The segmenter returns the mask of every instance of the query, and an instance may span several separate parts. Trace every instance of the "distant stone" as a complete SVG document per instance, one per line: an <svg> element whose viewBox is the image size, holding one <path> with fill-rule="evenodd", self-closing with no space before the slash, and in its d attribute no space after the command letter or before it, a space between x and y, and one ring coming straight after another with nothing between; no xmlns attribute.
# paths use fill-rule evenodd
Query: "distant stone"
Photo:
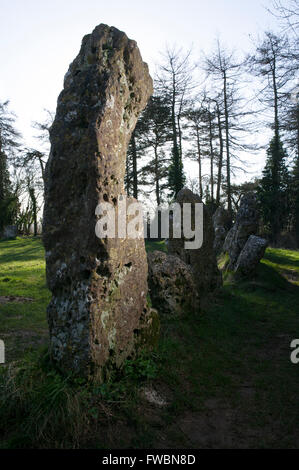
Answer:
<svg viewBox="0 0 299 470"><path fill-rule="evenodd" d="M203 203L203 243L201 247L197 249L186 249L185 246L186 239L183 234L183 229L181 238L174 238L170 236L168 248L169 253L180 258L185 263L191 267L200 298L204 295L216 289L222 285L222 275L218 269L216 257L214 249L214 230L212 218L207 208ZM202 202L199 196L195 194L187 188L183 188L177 195L176 201L182 208L184 203L190 203L194 211L194 204ZM192 222L192 228L194 229L195 218L193 213Z"/></svg>
<svg viewBox="0 0 299 470"><path fill-rule="evenodd" d="M235 223L228 233L224 242L223 251L229 253L230 262L228 268L233 270L235 268L238 258L250 235L254 235L257 233L258 229L259 214L258 213L256 196L253 192L249 192L242 197L239 210L238 210Z"/></svg>
<svg viewBox="0 0 299 470"><path fill-rule="evenodd" d="M153 307L159 310L159 314L180 315L191 311L193 312L199 310L199 297L194 280L193 273L191 267L183 262L180 258L158 251L148 253L149 277L149 285L151 300Z"/></svg>
<svg viewBox="0 0 299 470"><path fill-rule="evenodd" d="M18 233L17 226L15 225L12 225L4 227L3 234L4 235L2 235L4 239L14 239L16 238Z"/></svg>
<svg viewBox="0 0 299 470"><path fill-rule="evenodd" d="M139 114L145 107L153 89L147 65L143 62L137 44L116 28L101 24L90 34L84 37L80 52L69 68L64 81L64 88L58 99L56 116L50 132L51 150L46 170L45 201L43 229L43 239L46 251L47 282L53 296L48 309L48 317L52 358L63 371L71 371L85 376L92 374L102 379L106 367L111 365L119 367L128 356L135 353L137 343L147 338L153 342L153 336L158 330L157 314L147 307L147 262L143 236L135 239L119 238L96 238L95 229L99 216L94 214L98 203L109 202L116 207L119 195L125 195L124 184L127 147Z"/></svg>
<svg viewBox="0 0 299 470"><path fill-rule="evenodd" d="M212 218L215 232L214 247L215 252L217 256L221 253L225 240L227 234L232 225L232 221L228 211L221 207L218 207L214 214Z"/></svg>
<svg viewBox="0 0 299 470"><path fill-rule="evenodd" d="M263 257L268 244L267 240L264 239L257 236L251 235L248 239L238 258L235 269L236 273L243 276L249 276L253 274L256 270L260 261Z"/></svg>

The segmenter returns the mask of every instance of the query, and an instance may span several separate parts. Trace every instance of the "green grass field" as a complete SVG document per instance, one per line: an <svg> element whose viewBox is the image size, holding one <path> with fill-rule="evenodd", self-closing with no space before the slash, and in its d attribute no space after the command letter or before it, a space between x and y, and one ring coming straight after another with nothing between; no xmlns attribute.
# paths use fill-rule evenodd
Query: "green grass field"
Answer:
<svg viewBox="0 0 299 470"><path fill-rule="evenodd" d="M290 362L290 341L299 336L299 252L274 249L268 249L255 279L245 282L236 282L230 274L224 278L224 287L210 301L207 309L181 318L161 318L161 335L159 347L156 352L126 363L122 371L116 373L109 383L98 386L86 384L82 381L61 378L50 366L46 353L47 337L46 307L50 297L45 281L44 253L40 239L20 239L0 242L0 339L5 340L7 361L12 367L0 366L0 439L2 448L29 447L62 447L131 448L137 447L202 448L237 447L262 448L299 448L299 365ZM155 394L165 402L163 407L151 402L146 396ZM165 244L151 242L147 248L165 250Z"/></svg>
<svg viewBox="0 0 299 470"><path fill-rule="evenodd" d="M47 325L45 311L46 306L50 298L50 294L46 286L44 252L40 239L26 238L20 239L9 241L0 241L0 327L1 337L5 342L7 359L12 360L20 356L29 344L36 345L47 340ZM2 303L1 298L5 296L24 297L29 300L23 302L13 301Z"/></svg>

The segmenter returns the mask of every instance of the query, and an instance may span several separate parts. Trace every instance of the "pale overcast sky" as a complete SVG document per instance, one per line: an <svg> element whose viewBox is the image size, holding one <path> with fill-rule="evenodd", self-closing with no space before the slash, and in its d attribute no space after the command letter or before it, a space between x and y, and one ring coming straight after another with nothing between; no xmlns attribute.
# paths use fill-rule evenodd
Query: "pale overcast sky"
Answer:
<svg viewBox="0 0 299 470"><path fill-rule="evenodd" d="M1 27L0 32L0 59L1 63L0 84L0 101L10 100L12 109L18 116L18 126L24 137L27 145L37 145L32 138L31 122L43 119L43 108L55 110L57 97L62 88L63 78L70 63L78 53L83 35L91 32L97 24L104 23L124 31L132 39L136 40L144 60L149 63L151 74L155 69L155 64L159 59L159 51L163 50L166 44L176 44L187 49L193 44L193 58L198 58L201 50L209 51L217 34L229 48L235 48L241 52L251 47L250 35L255 36L268 29L277 29L277 22L265 9L271 5L270 0L127 0L0 0Z"/></svg>

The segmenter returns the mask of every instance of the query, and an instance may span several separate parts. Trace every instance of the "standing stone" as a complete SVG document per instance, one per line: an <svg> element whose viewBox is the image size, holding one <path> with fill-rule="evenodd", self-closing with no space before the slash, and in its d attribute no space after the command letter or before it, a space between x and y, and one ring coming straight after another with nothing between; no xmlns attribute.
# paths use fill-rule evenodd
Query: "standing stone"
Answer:
<svg viewBox="0 0 299 470"><path fill-rule="evenodd" d="M14 239L16 238L18 233L17 226L15 225L12 225L4 227L3 233L2 235L4 239Z"/></svg>
<svg viewBox="0 0 299 470"><path fill-rule="evenodd" d="M192 270L190 266L186 264L178 257L164 253L160 251L155 251L148 254L149 278L149 285L151 301L154 308L158 309L160 314L177 315L179 316L185 313L198 311L199 307L199 296L196 287Z"/></svg>
<svg viewBox="0 0 299 470"><path fill-rule="evenodd" d="M216 256L214 250L214 230L212 218L206 206L203 204L203 243L201 247L197 249L185 249L185 242L186 240L183 235L181 238L174 238L170 237L168 247L169 254L175 255L182 259L185 263L191 267L200 298L204 295L214 290L222 285L222 277L217 265ZM194 207L194 204L202 202L199 196L195 194L187 188L183 188L177 195L176 202L179 203L182 209L184 203L191 203L191 207ZM194 219L192 223L194 225Z"/></svg>
<svg viewBox="0 0 299 470"><path fill-rule="evenodd" d="M116 28L101 24L90 34L84 37L79 54L70 66L64 81L64 88L58 99L56 116L50 132L51 150L46 172L45 204L43 230L43 239L46 251L47 281L53 296L47 310L50 333L51 356L61 369L85 375L93 374L102 379L105 367L111 364L120 366L126 357L134 353L137 339L141 337L145 326L151 326L153 319L147 307L147 263L143 237L135 239L96 238L95 227L99 217L94 214L98 203L109 202L116 207L119 196L125 194L124 184L126 153L128 144L139 114L144 108L153 90L147 65L143 62L137 44Z"/></svg>
<svg viewBox="0 0 299 470"><path fill-rule="evenodd" d="M231 218L228 211L222 207L218 207L214 214L212 218L215 232L214 247L215 252L217 256L221 254L224 242L227 234L232 224Z"/></svg>
<svg viewBox="0 0 299 470"><path fill-rule="evenodd" d="M239 210L237 214L235 223L228 233L226 237L223 249L224 252L228 252L230 260L229 269L234 269L241 251L244 247L250 235L256 234L258 230L258 223L259 219L256 196L253 192L249 192L242 197Z"/></svg>
<svg viewBox="0 0 299 470"><path fill-rule="evenodd" d="M256 270L260 261L263 257L268 244L267 240L254 235L251 235L248 239L238 258L235 269L236 273L242 276L249 276L253 274Z"/></svg>

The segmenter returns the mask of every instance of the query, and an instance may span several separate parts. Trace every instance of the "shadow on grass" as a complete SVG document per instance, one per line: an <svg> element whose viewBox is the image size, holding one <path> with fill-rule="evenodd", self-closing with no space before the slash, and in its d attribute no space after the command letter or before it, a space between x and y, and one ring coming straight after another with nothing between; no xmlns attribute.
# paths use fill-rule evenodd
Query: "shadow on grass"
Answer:
<svg viewBox="0 0 299 470"><path fill-rule="evenodd" d="M298 259L294 259L294 253L296 252L291 252L290 254L285 250L284 249L284 253L280 255L277 249L274 253L271 249L268 249L265 254L264 258L269 261L276 264L282 265L289 265L293 266L299 270L299 251L298 254Z"/></svg>
<svg viewBox="0 0 299 470"><path fill-rule="evenodd" d="M14 244L6 246L0 245L0 248L8 248L9 251L0 255L0 264L5 263L22 261L22 263L28 261L39 260L43 258L43 254L42 247L38 243L34 246L28 245L28 241L20 244L16 245L18 252L14 251Z"/></svg>

